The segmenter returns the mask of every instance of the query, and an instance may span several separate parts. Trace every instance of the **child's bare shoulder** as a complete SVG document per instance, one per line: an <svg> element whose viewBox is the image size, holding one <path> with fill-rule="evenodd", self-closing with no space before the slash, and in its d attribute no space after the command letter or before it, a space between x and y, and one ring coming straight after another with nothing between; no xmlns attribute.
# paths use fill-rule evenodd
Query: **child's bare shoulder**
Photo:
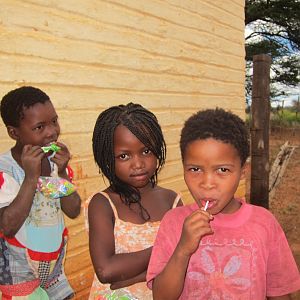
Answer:
<svg viewBox="0 0 300 300"><path fill-rule="evenodd" d="M91 198L90 203L89 201L88 208L89 214L93 214L93 213L98 215L100 214L106 216L112 215L113 211L111 206L107 195L103 193L95 193Z"/></svg>
<svg viewBox="0 0 300 300"><path fill-rule="evenodd" d="M172 206L175 200L178 196L178 193L177 193L173 190L158 186L156 188L157 193L159 193L159 198L164 199L162 200L166 201Z"/></svg>

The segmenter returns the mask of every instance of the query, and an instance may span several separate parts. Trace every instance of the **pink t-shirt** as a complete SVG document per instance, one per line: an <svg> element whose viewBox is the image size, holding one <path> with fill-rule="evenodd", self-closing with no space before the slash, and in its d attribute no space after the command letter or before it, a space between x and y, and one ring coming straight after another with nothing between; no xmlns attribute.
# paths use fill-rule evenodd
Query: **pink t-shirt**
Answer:
<svg viewBox="0 0 300 300"><path fill-rule="evenodd" d="M183 291L179 299L222 299L233 300L242 299L263 300L267 297L289 294L300 289L300 278L298 269L283 231L273 215L267 210L261 207L248 204L242 201L242 207L233 214L216 214L211 224L214 234L202 238L198 249L191 257L187 271ZM165 215L160 226L153 249L148 269L147 278L148 287L152 288L153 279L162 271L169 260L179 240L185 218L198 208L197 204L190 205L176 208Z"/></svg>

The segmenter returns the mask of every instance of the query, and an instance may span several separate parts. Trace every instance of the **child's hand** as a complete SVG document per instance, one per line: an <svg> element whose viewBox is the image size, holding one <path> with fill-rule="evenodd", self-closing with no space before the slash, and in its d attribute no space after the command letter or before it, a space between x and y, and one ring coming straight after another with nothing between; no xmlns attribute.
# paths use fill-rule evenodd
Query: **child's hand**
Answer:
<svg viewBox="0 0 300 300"><path fill-rule="evenodd" d="M202 237L208 234L212 234L213 232L209 223L213 218L209 213L199 208L186 218L184 222L180 240L177 247L178 249L183 255L190 256L196 251L199 245L200 241Z"/></svg>
<svg viewBox="0 0 300 300"><path fill-rule="evenodd" d="M66 169L69 161L71 157L71 155L67 147L67 146L62 143L58 142L56 142L56 145L60 147L61 149L56 152L54 156L50 159L57 165L58 169L58 173L60 177L66 177Z"/></svg>
<svg viewBox="0 0 300 300"><path fill-rule="evenodd" d="M26 177L33 179L38 179L41 173L41 163L43 156L44 158L44 153L41 148L40 146L25 145L23 148L21 156L22 169L23 167L25 174Z"/></svg>

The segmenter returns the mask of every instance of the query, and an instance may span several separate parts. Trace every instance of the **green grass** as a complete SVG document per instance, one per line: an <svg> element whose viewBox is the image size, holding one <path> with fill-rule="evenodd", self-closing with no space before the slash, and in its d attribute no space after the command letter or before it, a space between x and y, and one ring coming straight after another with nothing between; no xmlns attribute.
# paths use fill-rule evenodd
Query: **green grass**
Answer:
<svg viewBox="0 0 300 300"><path fill-rule="evenodd" d="M275 126L292 127L296 127L300 126L300 115L299 111L297 116L296 112L289 109L281 109L281 110L273 112L272 112L270 117L271 125Z"/></svg>
<svg viewBox="0 0 300 300"><path fill-rule="evenodd" d="M296 109L297 108L290 107L288 108L273 108L270 115L271 125L281 126L288 127L296 127L300 126L300 114L299 110L297 114Z"/></svg>
<svg viewBox="0 0 300 300"><path fill-rule="evenodd" d="M294 110L287 108L286 108L278 110L274 109L273 108L270 114L270 126L273 127L300 127L300 113L299 111L297 115L295 111L292 111ZM250 126L250 116L248 113L246 116L246 122L247 126Z"/></svg>

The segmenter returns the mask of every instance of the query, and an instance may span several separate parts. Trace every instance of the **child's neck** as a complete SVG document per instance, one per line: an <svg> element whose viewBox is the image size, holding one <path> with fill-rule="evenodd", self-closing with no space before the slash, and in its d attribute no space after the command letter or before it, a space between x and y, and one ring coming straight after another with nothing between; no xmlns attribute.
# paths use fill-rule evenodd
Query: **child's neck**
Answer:
<svg viewBox="0 0 300 300"><path fill-rule="evenodd" d="M140 194L142 195L149 192L149 191L153 189L153 186L151 182L150 181L147 185L142 188L139 189Z"/></svg>
<svg viewBox="0 0 300 300"><path fill-rule="evenodd" d="M17 163L22 167L21 157L22 151L23 150L19 147L18 146L18 145L15 145L12 149L11 147L11 152L12 156Z"/></svg>
<svg viewBox="0 0 300 300"><path fill-rule="evenodd" d="M232 214L236 212L240 209L242 204L241 203L238 199L234 198L228 203L228 205L219 213L226 214Z"/></svg>

